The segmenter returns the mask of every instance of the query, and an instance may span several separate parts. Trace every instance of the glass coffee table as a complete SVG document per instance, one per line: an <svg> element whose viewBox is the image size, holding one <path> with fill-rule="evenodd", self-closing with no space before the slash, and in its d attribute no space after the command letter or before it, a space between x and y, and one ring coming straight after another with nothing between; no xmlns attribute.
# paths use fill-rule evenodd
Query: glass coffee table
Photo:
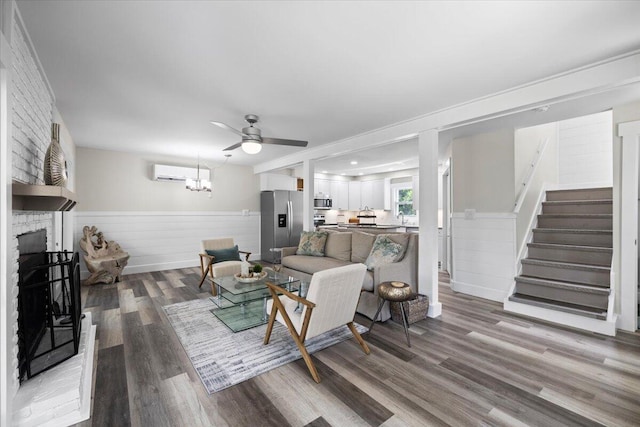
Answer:
<svg viewBox="0 0 640 427"><path fill-rule="evenodd" d="M271 297L266 282L274 283L290 291L298 291L299 280L288 275L266 269L267 276L255 282L247 283L240 282L233 276L226 276L214 278L214 284L217 290L217 296L209 298L217 307L210 311L228 327L234 332L245 330L267 323L269 314L265 311L267 299Z"/></svg>

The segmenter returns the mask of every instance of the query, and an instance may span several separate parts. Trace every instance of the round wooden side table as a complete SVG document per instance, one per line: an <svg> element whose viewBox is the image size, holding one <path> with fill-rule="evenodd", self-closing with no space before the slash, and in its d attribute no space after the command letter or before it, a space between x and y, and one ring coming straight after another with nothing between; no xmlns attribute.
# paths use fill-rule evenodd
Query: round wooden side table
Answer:
<svg viewBox="0 0 640 427"><path fill-rule="evenodd" d="M404 305L405 302L411 300L414 296L410 286L403 282L395 281L381 282L377 287L380 303L377 311L374 316L370 327L369 332L373 329L374 324L380 313L385 302L387 301L399 303L401 310L403 324L407 340L408 347L411 347L408 329L408 321Z"/></svg>

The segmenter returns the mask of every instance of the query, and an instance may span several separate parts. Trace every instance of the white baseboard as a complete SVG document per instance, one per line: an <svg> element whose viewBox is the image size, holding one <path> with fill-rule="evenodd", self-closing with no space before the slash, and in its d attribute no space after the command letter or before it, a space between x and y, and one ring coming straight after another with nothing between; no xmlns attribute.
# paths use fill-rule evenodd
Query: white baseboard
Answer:
<svg viewBox="0 0 640 427"><path fill-rule="evenodd" d="M438 302L434 304L429 304L429 308L428 311L427 316L431 318L436 318L442 315L442 303Z"/></svg>
<svg viewBox="0 0 640 427"><path fill-rule="evenodd" d="M613 316L613 320L609 321L596 319L544 308L512 301L505 301L504 306L505 311L511 312L575 328L610 336L616 336L616 315Z"/></svg>
<svg viewBox="0 0 640 427"><path fill-rule="evenodd" d="M185 260L161 263L140 265L127 265L123 271L123 275L152 272L184 268L198 267L200 266L198 258L195 260ZM261 259L260 254L252 254L249 261L257 261ZM89 276L89 272L86 270L81 270L81 279L84 280Z"/></svg>
<svg viewBox="0 0 640 427"><path fill-rule="evenodd" d="M491 289L458 281L452 280L450 282L450 286L453 291L463 293L482 298L498 302L503 302L505 297L504 291L500 290Z"/></svg>

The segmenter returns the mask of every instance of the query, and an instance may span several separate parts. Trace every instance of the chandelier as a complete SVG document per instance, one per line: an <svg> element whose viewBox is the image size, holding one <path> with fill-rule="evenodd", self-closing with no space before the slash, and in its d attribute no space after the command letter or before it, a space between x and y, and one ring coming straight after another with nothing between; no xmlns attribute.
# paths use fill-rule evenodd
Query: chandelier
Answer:
<svg viewBox="0 0 640 427"><path fill-rule="evenodd" d="M197 176L195 180L190 178L186 179L186 187L188 190L202 192L200 191L211 192L212 190L212 185L211 181L204 179L200 179L200 173L199 158L198 156L197 172Z"/></svg>

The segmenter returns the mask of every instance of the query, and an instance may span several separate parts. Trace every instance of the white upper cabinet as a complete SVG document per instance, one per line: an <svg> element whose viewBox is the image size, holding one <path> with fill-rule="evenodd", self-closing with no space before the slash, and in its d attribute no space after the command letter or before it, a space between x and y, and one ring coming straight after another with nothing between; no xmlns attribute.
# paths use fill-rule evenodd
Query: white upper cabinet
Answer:
<svg viewBox="0 0 640 427"><path fill-rule="evenodd" d="M333 209L344 210L349 210L349 181L330 181L330 194L332 199L332 203Z"/></svg>
<svg viewBox="0 0 640 427"><path fill-rule="evenodd" d="M367 208L372 209L376 208L373 205L373 181L361 181L361 208L363 209Z"/></svg>
<svg viewBox="0 0 640 427"><path fill-rule="evenodd" d="M356 211L361 209L362 204L361 203L361 181L348 181L348 210L352 211Z"/></svg>
<svg viewBox="0 0 640 427"><path fill-rule="evenodd" d="M371 209L382 210L390 210L391 206L390 191L390 179L378 179L380 180L362 181L361 184L361 204L362 208L367 207Z"/></svg>
<svg viewBox="0 0 640 427"><path fill-rule="evenodd" d="M315 179L314 181L315 189L314 187L315 194L331 195L332 197L331 190L331 183L332 181L324 179Z"/></svg>

